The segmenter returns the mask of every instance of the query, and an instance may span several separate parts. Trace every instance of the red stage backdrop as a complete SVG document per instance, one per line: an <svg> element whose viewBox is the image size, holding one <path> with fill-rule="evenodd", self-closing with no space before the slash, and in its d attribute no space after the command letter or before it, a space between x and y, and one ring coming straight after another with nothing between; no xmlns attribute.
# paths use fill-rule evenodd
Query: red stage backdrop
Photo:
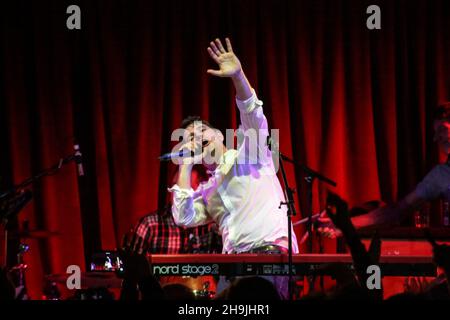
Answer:
<svg viewBox="0 0 450 320"><path fill-rule="evenodd" d="M82 265L94 250L116 248L123 235L141 216L167 203L167 186L176 167L158 162L157 157L171 149L170 134L186 115L199 114L220 128L236 128L238 120L231 81L207 76L206 69L214 66L205 49L213 38L229 36L251 82L262 100L271 128L280 129L281 151L337 181L336 191L352 204L374 199L392 201L410 191L438 158L432 140L431 115L438 102L450 100L450 1L366 1L358 0L260 1L171 1L30 1L16 0L13 5L2 4L0 51L0 163L2 188L17 183L71 153L74 139L80 143L85 160L86 176L78 180L73 164L33 185L34 200L19 216L19 221L30 220L30 227L60 232L60 236L44 240L28 240L32 250L25 256L30 268L27 275L33 298L39 298L43 274L64 272L69 264ZM382 30L368 30L366 8L372 4L380 5L382 15ZM81 30L68 30L66 8L73 3L81 7ZM298 188L298 200L304 200L302 173L287 164L289 182ZM319 210L326 195L324 186L315 186L314 209Z"/></svg>

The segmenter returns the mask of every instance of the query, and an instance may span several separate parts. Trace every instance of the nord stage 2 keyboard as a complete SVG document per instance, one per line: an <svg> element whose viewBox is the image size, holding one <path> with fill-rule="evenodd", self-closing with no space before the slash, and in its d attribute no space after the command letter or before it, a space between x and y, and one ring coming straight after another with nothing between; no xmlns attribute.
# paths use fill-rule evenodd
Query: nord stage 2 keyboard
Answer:
<svg viewBox="0 0 450 320"><path fill-rule="evenodd" d="M154 276L197 276L210 275L217 276L221 275L228 276L261 275L288 275L288 255L241 254L190 254L186 255L148 255ZM382 276L436 276L437 270L430 256L381 256L379 265ZM293 259L293 274L301 276L316 275L332 275L332 268L328 266L336 264L353 269L352 257L348 254L294 254Z"/></svg>

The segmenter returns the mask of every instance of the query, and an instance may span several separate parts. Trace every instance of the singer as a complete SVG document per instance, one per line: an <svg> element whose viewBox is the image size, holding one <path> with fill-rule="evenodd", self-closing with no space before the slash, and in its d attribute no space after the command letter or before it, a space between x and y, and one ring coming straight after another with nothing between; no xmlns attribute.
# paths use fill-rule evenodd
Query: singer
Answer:
<svg viewBox="0 0 450 320"><path fill-rule="evenodd" d="M206 121L196 117L189 117L181 123L189 142L182 146L182 149L197 150L202 149L201 154L191 158L184 158L179 164L179 177L176 184L169 189L173 194L172 211L175 223L184 227L194 227L214 221L218 224L223 241L223 253L286 253L288 246L288 232L286 207L279 207L281 201L285 201L282 189L277 177L271 153L264 139L259 139L258 150L258 161L245 161L252 157L245 132L249 130L256 130L260 136L268 137L268 124L262 108L263 103L259 100L245 75L239 60L233 51L230 40L226 38L226 50L219 39L211 42L207 50L211 58L219 65L219 70L206 70L210 75L231 79L236 92L236 101L240 114L240 130L246 138L237 149L227 149L223 142L223 135ZM191 187L191 171L194 163L200 161L211 173L210 179L194 190ZM271 279L275 283L282 298L287 298L287 282L285 276ZM298 253L297 241L293 231L293 252Z"/></svg>

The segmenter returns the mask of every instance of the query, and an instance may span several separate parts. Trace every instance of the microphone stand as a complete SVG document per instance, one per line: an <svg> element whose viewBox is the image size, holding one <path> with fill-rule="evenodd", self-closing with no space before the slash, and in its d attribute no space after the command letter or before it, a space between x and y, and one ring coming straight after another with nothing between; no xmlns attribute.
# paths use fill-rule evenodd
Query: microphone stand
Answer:
<svg viewBox="0 0 450 320"><path fill-rule="evenodd" d="M307 223L307 231L309 235L308 244L308 250L312 253L312 228L313 224L312 207L312 196L313 192L312 192L314 180L316 179L334 187L338 186L336 182L318 172L310 168L305 165L299 163L284 155L280 152L280 159L284 160L293 164L301 168L302 171L306 174L305 178L306 184L307 182L306 189L307 205L306 207L308 220Z"/></svg>
<svg viewBox="0 0 450 320"><path fill-rule="evenodd" d="M307 183L307 188L306 192L307 196L307 214L308 218L307 223L307 231L309 235L308 244L309 252L312 252L312 218L312 188L314 179L317 179L335 187L337 185L334 181L302 164L296 162L278 151L279 156L279 160L285 192L286 202L280 202L279 209L283 205L287 205L288 209L287 211L288 225L288 264L289 272L288 270L289 280L288 285L289 299L293 301L292 264L292 216L296 215L294 198L293 196L294 190L289 187L284 166L283 161L289 162L301 168L306 174L305 180Z"/></svg>
<svg viewBox="0 0 450 320"><path fill-rule="evenodd" d="M10 218L11 217L19 213L32 198L32 194L30 190L25 191L24 189L44 176L50 176L54 174L65 165L73 161L80 164L81 159L81 155L77 152L59 160L59 162L33 176L26 179L20 183L1 193L0 194L0 218L5 230L5 249L4 253L5 267L8 268L8 249L7 251L8 235L7 224Z"/></svg>
<svg viewBox="0 0 450 320"><path fill-rule="evenodd" d="M19 190L24 188L36 181L45 176L49 176L53 175L60 169L65 165L73 161L77 163L81 160L81 155L75 153L59 160L59 162L48 168L43 170L37 174L33 176L26 179L17 185L7 190L0 194L0 201L15 193Z"/></svg>
<svg viewBox="0 0 450 320"><path fill-rule="evenodd" d="M282 205L286 205L288 209L287 211L288 227L288 290L289 300L293 301L293 286L292 279L293 281L292 267L293 263L292 262L292 216L295 216L296 214L293 195L294 191L293 189L289 187L288 181L286 175L283 163L283 158L280 151L279 153L280 157L279 156L280 167L282 174L282 178L284 186L286 202L280 202L279 209Z"/></svg>

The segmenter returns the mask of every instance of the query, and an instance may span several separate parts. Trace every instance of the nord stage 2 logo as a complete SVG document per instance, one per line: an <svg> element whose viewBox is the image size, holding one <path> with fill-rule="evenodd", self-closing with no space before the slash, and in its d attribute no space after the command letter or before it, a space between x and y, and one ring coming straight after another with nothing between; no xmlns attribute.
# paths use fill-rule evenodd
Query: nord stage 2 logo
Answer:
<svg viewBox="0 0 450 320"><path fill-rule="evenodd" d="M219 275L219 264L206 265L174 264L170 265L157 265L153 266L152 270L154 275L173 275L190 276L215 275Z"/></svg>

